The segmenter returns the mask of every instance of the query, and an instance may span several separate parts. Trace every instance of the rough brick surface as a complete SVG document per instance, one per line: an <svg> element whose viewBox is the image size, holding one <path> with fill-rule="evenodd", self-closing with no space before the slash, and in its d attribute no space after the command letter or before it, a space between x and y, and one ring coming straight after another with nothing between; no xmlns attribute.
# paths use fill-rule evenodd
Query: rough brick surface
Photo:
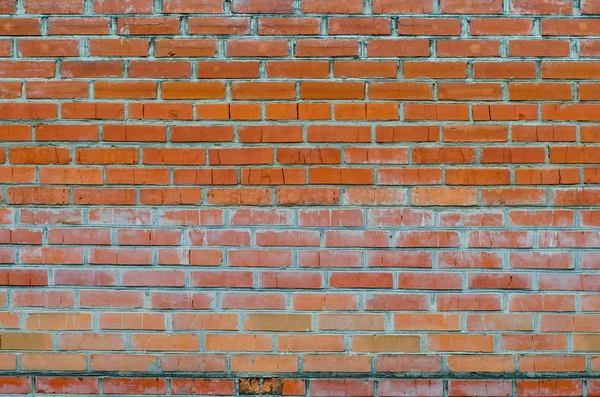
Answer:
<svg viewBox="0 0 600 397"><path fill-rule="evenodd" d="M600 91L600 0L0 0L0 394L386 396L600 396Z"/></svg>

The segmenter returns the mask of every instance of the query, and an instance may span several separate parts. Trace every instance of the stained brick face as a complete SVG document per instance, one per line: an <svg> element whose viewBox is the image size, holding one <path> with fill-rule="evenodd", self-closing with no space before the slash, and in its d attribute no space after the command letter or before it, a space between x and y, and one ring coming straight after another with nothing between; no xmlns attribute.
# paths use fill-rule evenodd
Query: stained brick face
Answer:
<svg viewBox="0 0 600 397"><path fill-rule="evenodd" d="M0 394L161 395L417 396L600 396L600 59L600 0L0 0Z"/></svg>

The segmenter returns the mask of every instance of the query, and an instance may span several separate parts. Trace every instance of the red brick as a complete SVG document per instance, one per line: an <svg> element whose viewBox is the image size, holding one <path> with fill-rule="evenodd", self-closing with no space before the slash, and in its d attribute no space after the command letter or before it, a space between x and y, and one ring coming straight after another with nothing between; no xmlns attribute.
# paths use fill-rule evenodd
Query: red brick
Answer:
<svg viewBox="0 0 600 397"><path fill-rule="evenodd" d="M537 106L528 104L518 105L506 105L502 104L500 105L473 105L473 120L480 121L516 120L535 120L537 117Z"/></svg>
<svg viewBox="0 0 600 397"><path fill-rule="evenodd" d="M333 17L328 20L329 34L334 35L389 35L390 31L390 20L386 18L345 18Z"/></svg>
<svg viewBox="0 0 600 397"><path fill-rule="evenodd" d="M162 86L163 89L162 94L162 98L167 100L196 99L221 99L225 97L225 87L222 83L216 82L164 82Z"/></svg>
<svg viewBox="0 0 600 397"><path fill-rule="evenodd" d="M123 40L103 39L91 39L89 42L89 51L92 56L147 56L149 51L150 44L148 40L140 39L127 39Z"/></svg>
<svg viewBox="0 0 600 397"><path fill-rule="evenodd" d="M579 48L580 54L581 56L588 57L597 55L600 51L600 41L598 40L581 40L579 44Z"/></svg>
<svg viewBox="0 0 600 397"><path fill-rule="evenodd" d="M106 18L95 17L91 18L77 18L55 17L50 16L48 19L48 35L70 35L74 34L83 35L105 35L109 33L110 25L110 20Z"/></svg>
<svg viewBox="0 0 600 397"><path fill-rule="evenodd" d="M459 121L463 121L469 119L469 110L467 104L407 104L405 107L405 116L406 120L436 120Z"/></svg>
<svg viewBox="0 0 600 397"><path fill-rule="evenodd" d="M171 385L171 391L175 394L198 394L221 395L227 395L233 393L234 387L233 380L225 379L173 379Z"/></svg>
<svg viewBox="0 0 600 397"><path fill-rule="evenodd" d="M0 119L6 119L21 120L29 117L28 115L34 114L33 118L36 120L47 120L56 118L57 114L57 109L55 104L47 103L5 103L0 109ZM37 150L33 148L30 150Z"/></svg>
<svg viewBox="0 0 600 397"><path fill-rule="evenodd" d="M301 95L301 99L365 99L365 87L364 83L356 82L330 82L326 83L314 82L304 82L300 84Z"/></svg>
<svg viewBox="0 0 600 397"><path fill-rule="evenodd" d="M190 17L188 20L188 28L190 33L195 34L245 34L249 33L250 23L250 18L240 17L229 17L225 18L221 17Z"/></svg>
<svg viewBox="0 0 600 397"><path fill-rule="evenodd" d="M511 274L491 273L487 274L483 273L477 274L470 274L468 278L468 283L470 288L481 289L527 289L531 288L532 283L530 275L524 274Z"/></svg>
<svg viewBox="0 0 600 397"><path fill-rule="evenodd" d="M398 330L410 330L414 331L425 330L441 331L460 330L460 315L442 314L394 314L394 327Z"/></svg>
<svg viewBox="0 0 600 397"><path fill-rule="evenodd" d="M494 340L492 335L477 335L473 334L469 335L445 334L436 334L428 336L428 346L430 351L442 351L451 352L455 351L468 352L492 352L494 347Z"/></svg>
<svg viewBox="0 0 600 397"><path fill-rule="evenodd" d="M459 235L455 232L448 232L444 231L436 232L419 232L401 232L397 235L396 244L399 247L459 247Z"/></svg>
<svg viewBox="0 0 600 397"><path fill-rule="evenodd" d="M500 310L502 303L500 299L502 297L498 294L445 294L443 295L438 295L437 300L437 309L441 311L495 311Z"/></svg>
<svg viewBox="0 0 600 397"><path fill-rule="evenodd" d="M371 267L409 267L424 268L431 267L431 255L426 252L408 252L386 251L381 251L377 252L369 252L367 256L368 266Z"/></svg>
<svg viewBox="0 0 600 397"><path fill-rule="evenodd" d="M502 226L504 223L504 219L502 214L495 211L491 211L483 213L475 211L461 213L457 212L449 212L447 211L440 214L440 225L445 226Z"/></svg>
<svg viewBox="0 0 600 397"><path fill-rule="evenodd" d="M533 329L532 322L532 316L528 314L484 314L478 315L467 315L467 329L476 331L493 330L502 330L513 331L517 330L530 331Z"/></svg>
<svg viewBox="0 0 600 397"><path fill-rule="evenodd" d="M151 366L155 366L158 360L156 355L144 354L91 354L90 357L92 370L101 371L106 371L107 369L116 370L127 372L144 372Z"/></svg>
<svg viewBox="0 0 600 397"><path fill-rule="evenodd" d="M207 39L188 40L164 39L160 39L155 42L155 48L156 56L161 58L168 57L208 57L216 55L216 41ZM143 69L142 65L147 62L137 64L139 69ZM189 71L187 67L184 69L186 73Z"/></svg>
<svg viewBox="0 0 600 397"><path fill-rule="evenodd" d="M162 149L158 148L145 148L143 151L144 164L179 165L201 165L205 163L205 150L201 149L183 150L179 148L166 148Z"/></svg>
<svg viewBox="0 0 600 397"><path fill-rule="evenodd" d="M376 367L378 371L385 372L435 372L441 370L441 357L431 356L424 356L412 355L408 356L396 355L379 355L376 359Z"/></svg>
<svg viewBox="0 0 600 397"><path fill-rule="evenodd" d="M502 95L501 90L501 86L496 84L482 83L467 84L457 83L438 83L438 99L445 100L496 100L500 99Z"/></svg>
<svg viewBox="0 0 600 397"><path fill-rule="evenodd" d="M581 380L573 379L549 379L545 380L517 380L517 391L519 395L528 396L574 396L581 395L582 385Z"/></svg>
<svg viewBox="0 0 600 397"><path fill-rule="evenodd" d="M193 330L197 329L212 330L233 330L237 329L237 315L233 314L225 314L221 315L217 314L206 314L175 314L173 320L173 326L175 330Z"/></svg>
<svg viewBox="0 0 600 397"><path fill-rule="evenodd" d="M354 309L358 306L355 297L349 294L330 294L304 293L302 294L295 294L293 297L293 305L295 309L302 310L313 310Z"/></svg>
<svg viewBox="0 0 600 397"><path fill-rule="evenodd" d="M24 6L25 4L25 12L32 14L82 14L84 5L82 0L68 0L63 3L59 4L45 2L44 0L26 0Z"/></svg>
<svg viewBox="0 0 600 397"><path fill-rule="evenodd" d="M456 372L471 372L475 371L500 373L505 372L511 372L515 369L513 356L504 355L493 355L488 356L448 356L448 366L451 371Z"/></svg>
<svg viewBox="0 0 600 397"><path fill-rule="evenodd" d="M432 87L430 84L422 83L407 83L403 82L399 83L379 83L375 82L370 84L369 89L369 98L381 100L403 99L414 100L423 100L432 99L433 95L432 91Z"/></svg>
<svg viewBox="0 0 600 397"><path fill-rule="evenodd" d="M123 3L118 0L94 0L94 12L98 13L115 14L137 13L142 14L152 14L153 4L152 0L137 0L133 2Z"/></svg>
<svg viewBox="0 0 600 397"><path fill-rule="evenodd" d="M430 273L426 274L408 273L400 273L398 276L399 289L431 289L435 290L446 289L450 290L457 289L461 289L461 279L460 274L452 273Z"/></svg>
<svg viewBox="0 0 600 397"><path fill-rule="evenodd" d="M143 378L107 378L102 380L103 388L103 392L107 394L119 394L123 393L132 394L166 394L166 379L152 378L145 379Z"/></svg>
<svg viewBox="0 0 600 397"><path fill-rule="evenodd" d="M312 35L319 34L320 30L320 20L317 18L260 18L258 22L258 33L261 35Z"/></svg>
<svg viewBox="0 0 600 397"><path fill-rule="evenodd" d="M398 69L396 62L383 61L379 62L359 61L336 61L334 64L334 75L337 77L356 77L360 78L373 77L375 78L380 77L385 77L392 78L397 75Z"/></svg>
<svg viewBox="0 0 600 397"><path fill-rule="evenodd" d="M0 4L0 13L5 14L11 14L15 12L16 8L16 4L12 4L12 1L8 0L3 0Z"/></svg>
<svg viewBox="0 0 600 397"><path fill-rule="evenodd" d="M320 397L324 397L334 395L341 395L363 397L371 396L374 392L373 380L347 379L349 380L323 379L316 379L311 381L310 388L311 395Z"/></svg>
<svg viewBox="0 0 600 397"><path fill-rule="evenodd" d="M466 67L467 66L465 62L418 62L408 61L403 64L404 76L409 79L422 78L465 78L467 73Z"/></svg>
<svg viewBox="0 0 600 397"><path fill-rule="evenodd" d="M502 258L498 255L494 253L480 252L454 252L451 251L447 252L442 252L438 257L438 265L443 268L502 268Z"/></svg>
<svg viewBox="0 0 600 397"><path fill-rule="evenodd" d="M440 57L496 57L500 55L500 42L495 40L438 40L437 45L437 55Z"/></svg>
<svg viewBox="0 0 600 397"><path fill-rule="evenodd" d="M213 13L218 14L222 12L223 8L220 2L213 2L209 0L194 0L183 3L177 0L166 0L163 4L163 11L167 13Z"/></svg>
<svg viewBox="0 0 600 397"><path fill-rule="evenodd" d="M283 57L288 55L288 42L284 40L231 40L227 42L227 54L231 57Z"/></svg>
<svg viewBox="0 0 600 397"><path fill-rule="evenodd" d="M429 35L452 36L456 36L460 34L461 28L460 20L456 19L449 19L443 18L435 19L413 18L400 18L398 21L398 32L402 35Z"/></svg>
<svg viewBox="0 0 600 397"><path fill-rule="evenodd" d="M277 293L262 293L258 294L254 293L225 293L221 299L221 304L223 308L228 309L272 310L276 309L281 310L285 308L285 298L283 294Z"/></svg>
<svg viewBox="0 0 600 397"><path fill-rule="evenodd" d="M64 103L62 106L62 114L63 118L72 119L124 119L124 104L106 103Z"/></svg>
<svg viewBox="0 0 600 397"><path fill-rule="evenodd" d="M367 44L367 52L370 57L424 57L430 55L430 41L428 40L417 39L413 40L400 40L390 39L382 40L375 39L369 41ZM421 3L423 0L414 0ZM385 0L376 0L380 2Z"/></svg>
<svg viewBox="0 0 600 397"><path fill-rule="evenodd" d="M512 100L572 100L571 86L569 84L543 83L510 83L509 88L509 95Z"/></svg>
<svg viewBox="0 0 600 397"><path fill-rule="evenodd" d="M232 0L232 11L235 13L291 13L293 8L293 0L285 0L274 2L267 0Z"/></svg>
<svg viewBox="0 0 600 397"><path fill-rule="evenodd" d="M358 56L358 41L354 40L307 40L297 40L296 56L301 57L330 57L353 56Z"/></svg>
<svg viewBox="0 0 600 397"><path fill-rule="evenodd" d="M511 380L457 380L449 380L449 396L456 397L467 397L471 395L491 396L508 395L512 394L513 389Z"/></svg>
<svg viewBox="0 0 600 397"><path fill-rule="evenodd" d="M12 393L19 394L29 394L32 390L32 379L29 377L10 377L4 376L0 378L0 392L10 394Z"/></svg>
<svg viewBox="0 0 600 397"><path fill-rule="evenodd" d="M502 13L503 6L501 1L496 0L491 2L487 0L479 0L465 4L459 0L441 0L441 12L451 14L498 14Z"/></svg>
<svg viewBox="0 0 600 397"><path fill-rule="evenodd" d="M36 377L36 392L40 393L55 394L53 393L80 394L94 394L99 392L99 378L60 378L40 377Z"/></svg>
<svg viewBox="0 0 600 397"><path fill-rule="evenodd" d="M69 188L34 187L9 187L7 190L7 203L12 204L53 204L64 205L70 203Z"/></svg>
<svg viewBox="0 0 600 397"><path fill-rule="evenodd" d="M510 56L525 57L568 57L570 54L570 49L569 42L564 40L543 40L539 41L535 40L512 40L509 44L509 52Z"/></svg>
<svg viewBox="0 0 600 397"><path fill-rule="evenodd" d="M345 273L337 272L332 274L329 282L331 287L336 288L392 288L393 280L392 274L380 272L362 273Z"/></svg>
<svg viewBox="0 0 600 397"><path fill-rule="evenodd" d="M17 269L5 269L0 272L0 285L9 286L15 285L28 286L33 286L48 285L48 276L47 271L41 270Z"/></svg>
<svg viewBox="0 0 600 397"><path fill-rule="evenodd" d="M238 355L232 357L231 366L233 371L238 372L265 373L292 373L298 370L298 356L280 355Z"/></svg>
<svg viewBox="0 0 600 397"><path fill-rule="evenodd" d="M165 18L149 17L123 17L118 19L117 31L121 35L175 35L179 33L180 27L180 22L178 18L164 17Z"/></svg>
<svg viewBox="0 0 600 397"><path fill-rule="evenodd" d="M565 335L556 334L544 335L532 335L534 336L523 334L508 334L502 336L502 348L508 350L558 350L565 349L566 345L566 339Z"/></svg>
<svg viewBox="0 0 600 397"><path fill-rule="evenodd" d="M324 372L333 366L344 372L369 372L370 364L370 357L364 355L360 356L356 355L352 356L328 355L304 355L303 360L303 366L306 372Z"/></svg>
<svg viewBox="0 0 600 397"><path fill-rule="evenodd" d="M302 11L305 13L324 13L347 14L360 14L363 10L363 3L359 0L350 0L344 3L340 3L333 1L307 0L302 0Z"/></svg>
<svg viewBox="0 0 600 397"><path fill-rule="evenodd" d="M277 99L281 100L288 99L295 99L295 84L286 82L263 83L257 82L249 82L247 83L233 83L232 88L232 99L237 100L266 100Z"/></svg>
<svg viewBox="0 0 600 397"><path fill-rule="evenodd" d="M415 188L413 191L413 204L417 206L444 205L450 205L469 206L477 204L477 193L474 189L466 188Z"/></svg>
<svg viewBox="0 0 600 397"><path fill-rule="evenodd" d="M517 14L564 14L568 15L572 13L572 2L565 0L546 0L534 2L530 2L525 0L511 0L511 10Z"/></svg>
<svg viewBox="0 0 600 397"><path fill-rule="evenodd" d="M489 62L476 62L473 66L473 73L476 78L489 79L503 78L522 79L535 77L536 71L536 66L534 62L505 62L501 63Z"/></svg>
<svg viewBox="0 0 600 397"><path fill-rule="evenodd" d="M214 355L197 355L186 353L188 354L169 354L161 357L161 368L166 371L207 371L212 372L223 371L225 368L225 361L224 356Z"/></svg>
<svg viewBox="0 0 600 397"><path fill-rule="evenodd" d="M598 72L596 66L599 65L595 62L581 62L577 63L569 62L544 62L542 65L542 77L549 79L590 79L597 78Z"/></svg>
<svg viewBox="0 0 600 397"><path fill-rule="evenodd" d="M19 43L19 53L24 57L75 57L79 56L79 42L75 40L21 40Z"/></svg>
<svg viewBox="0 0 600 397"><path fill-rule="evenodd" d="M360 267L362 263L362 256L356 251L316 251L304 250L298 253L298 258L299 266L304 267Z"/></svg>
<svg viewBox="0 0 600 397"><path fill-rule="evenodd" d="M365 126L353 126L326 125L322 126L309 126L308 131L308 141L311 142L370 142L371 140L369 127Z"/></svg>
<svg viewBox="0 0 600 397"><path fill-rule="evenodd" d="M72 78L95 77L120 77L123 73L123 63L118 61L63 61L61 67L63 77Z"/></svg>
<svg viewBox="0 0 600 397"><path fill-rule="evenodd" d="M62 307L74 307L74 299L72 291L65 291L51 290L47 291L27 290L22 290L20 291L15 291L13 295L13 305L21 307L51 307L55 308Z"/></svg>

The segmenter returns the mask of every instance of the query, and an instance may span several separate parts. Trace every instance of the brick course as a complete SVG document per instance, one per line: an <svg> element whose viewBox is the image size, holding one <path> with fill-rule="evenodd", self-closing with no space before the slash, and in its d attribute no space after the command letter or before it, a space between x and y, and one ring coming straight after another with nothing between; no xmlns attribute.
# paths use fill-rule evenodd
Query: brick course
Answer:
<svg viewBox="0 0 600 397"><path fill-rule="evenodd" d="M0 394L173 395L410 396L600 396L600 223L600 1L594 0L0 0Z"/></svg>

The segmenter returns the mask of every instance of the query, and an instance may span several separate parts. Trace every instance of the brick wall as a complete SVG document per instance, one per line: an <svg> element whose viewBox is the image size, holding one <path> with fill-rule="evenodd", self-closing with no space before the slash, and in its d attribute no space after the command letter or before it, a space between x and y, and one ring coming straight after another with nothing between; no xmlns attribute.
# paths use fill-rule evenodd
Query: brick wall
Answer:
<svg viewBox="0 0 600 397"><path fill-rule="evenodd" d="M0 395L36 393L218 395L271 394L326 396L600 396L600 43L600 0L0 0L0 286Z"/></svg>

